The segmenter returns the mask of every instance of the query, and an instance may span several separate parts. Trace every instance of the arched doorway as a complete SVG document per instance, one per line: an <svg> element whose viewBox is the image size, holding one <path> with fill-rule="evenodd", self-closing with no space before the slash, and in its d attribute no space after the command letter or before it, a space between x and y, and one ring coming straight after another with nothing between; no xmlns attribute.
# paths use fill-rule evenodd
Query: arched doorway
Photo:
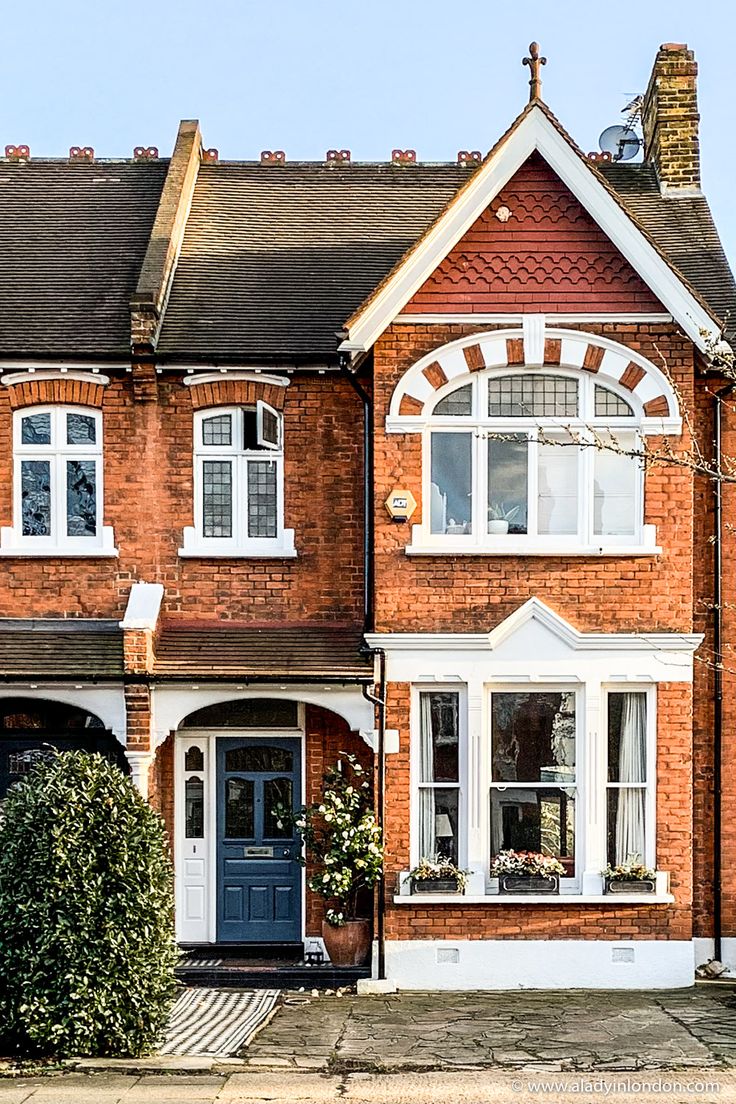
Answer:
<svg viewBox="0 0 736 1104"><path fill-rule="evenodd" d="M128 773L128 768L123 749L114 735L97 716L76 706L54 700L10 697L0 699L0 801L5 797L10 786L27 775L37 761L57 751L83 750L100 754Z"/></svg>

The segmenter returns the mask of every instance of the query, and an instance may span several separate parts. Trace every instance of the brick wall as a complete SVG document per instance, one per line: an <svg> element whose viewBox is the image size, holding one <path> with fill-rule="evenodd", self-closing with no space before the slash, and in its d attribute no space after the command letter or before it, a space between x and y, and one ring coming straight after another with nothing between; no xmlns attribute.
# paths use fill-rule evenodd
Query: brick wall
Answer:
<svg viewBox="0 0 736 1104"><path fill-rule="evenodd" d="M50 559L21 557L3 559L4 584L0 598L0 616L120 617L124 611L131 583L140 580L165 584L164 612L171 615L241 620L361 621L362 617L362 408L352 389L341 379L325 376L295 377L287 390L274 388L284 400L285 454L285 526L294 529L298 559L179 559L183 528L193 524L192 481L192 396L179 375L154 376L155 391L146 394L146 401L134 401L136 388L131 373L114 379L106 389L88 386L89 396L70 391L68 380L61 402L102 402L104 439L105 525L113 525L120 558ZM0 525L12 525L12 403L22 399L18 388L0 388ZM55 399L39 383L38 403Z"/></svg>

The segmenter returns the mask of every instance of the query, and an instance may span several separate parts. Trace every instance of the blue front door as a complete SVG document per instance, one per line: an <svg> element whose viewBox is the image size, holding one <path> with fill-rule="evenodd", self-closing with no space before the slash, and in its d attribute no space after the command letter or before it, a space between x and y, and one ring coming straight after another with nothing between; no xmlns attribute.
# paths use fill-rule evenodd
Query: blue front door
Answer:
<svg viewBox="0 0 736 1104"><path fill-rule="evenodd" d="M300 740L291 738L219 738L217 742L218 904L217 937L219 941L246 942L295 942L301 939L301 874L299 837L290 824L279 825L276 811L280 805L297 809L301 804Z"/></svg>

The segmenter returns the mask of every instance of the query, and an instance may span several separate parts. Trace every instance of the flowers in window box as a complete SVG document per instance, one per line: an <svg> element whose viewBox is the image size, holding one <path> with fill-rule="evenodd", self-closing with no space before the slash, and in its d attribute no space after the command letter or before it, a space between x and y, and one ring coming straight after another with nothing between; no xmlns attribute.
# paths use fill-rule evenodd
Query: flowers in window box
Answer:
<svg viewBox="0 0 736 1104"><path fill-rule="evenodd" d="M410 882L413 893L464 893L466 887L469 871L459 869L447 858L441 855L436 855L430 858L422 857L417 866L413 868L405 878L403 882Z"/></svg>
<svg viewBox="0 0 736 1104"><path fill-rule="evenodd" d="M656 872L641 862L638 855L633 855L626 861L613 866L609 864L603 872L606 893L632 893L643 894L654 893L656 889Z"/></svg>
<svg viewBox="0 0 736 1104"><path fill-rule="evenodd" d="M524 851L504 850L497 855L491 865L490 874L499 879L499 892L503 894L546 894L559 892L559 879L565 872L561 863L554 857L535 852Z"/></svg>

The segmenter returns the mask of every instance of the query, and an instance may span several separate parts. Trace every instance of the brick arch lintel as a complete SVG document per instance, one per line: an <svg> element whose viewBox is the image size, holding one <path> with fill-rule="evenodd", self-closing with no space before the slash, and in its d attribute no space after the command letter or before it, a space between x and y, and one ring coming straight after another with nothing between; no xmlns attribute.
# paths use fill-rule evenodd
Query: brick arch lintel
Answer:
<svg viewBox="0 0 736 1104"><path fill-rule="evenodd" d="M238 405L251 405L260 400L280 411L283 410L287 389L290 381L285 377L247 372L228 372L226 373L205 373L188 375L183 381L190 394L193 409L197 410L213 406Z"/></svg>
<svg viewBox="0 0 736 1104"><path fill-rule="evenodd" d="M0 377L0 383L7 388L10 405L13 410L31 406L53 404L76 405L102 408L104 391L110 382L110 378L103 374L80 371L56 372L9 373Z"/></svg>
<svg viewBox="0 0 736 1104"><path fill-rule="evenodd" d="M530 338L530 329L518 328L477 333L446 344L423 357L406 371L393 391L386 428L392 432L417 432L432 409L438 392L451 382L458 386L478 371L507 368L534 367L559 367L593 373L603 382L608 381L631 393L641 406L643 432L679 434L683 428L676 395L666 375L655 365L640 354L617 342L582 331L544 327Z"/></svg>

